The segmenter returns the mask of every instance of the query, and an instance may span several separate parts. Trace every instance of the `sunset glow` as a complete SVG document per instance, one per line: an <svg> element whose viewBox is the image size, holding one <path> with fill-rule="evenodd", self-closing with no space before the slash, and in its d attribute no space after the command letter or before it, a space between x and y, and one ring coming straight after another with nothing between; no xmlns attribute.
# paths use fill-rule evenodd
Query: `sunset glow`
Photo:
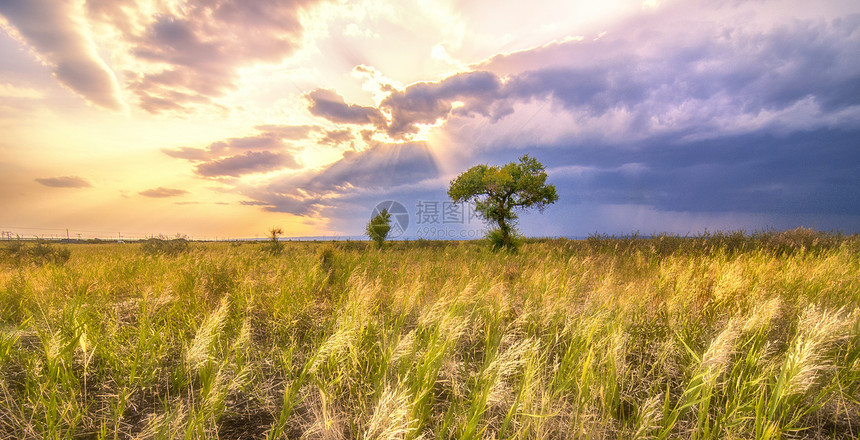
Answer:
<svg viewBox="0 0 860 440"><path fill-rule="evenodd" d="M376 203L397 200L411 211L422 201L447 201L446 186L455 175L478 163L502 164L528 153L544 162L561 199L543 215L526 215L520 220L526 235L583 236L596 231L609 234L808 227L860 233L860 3L854 1L799 2L617 1L606 2L506 1L299 1L0 0L0 231L25 236L139 237L181 233L196 238L254 238L276 224L289 236L359 236Z"/></svg>

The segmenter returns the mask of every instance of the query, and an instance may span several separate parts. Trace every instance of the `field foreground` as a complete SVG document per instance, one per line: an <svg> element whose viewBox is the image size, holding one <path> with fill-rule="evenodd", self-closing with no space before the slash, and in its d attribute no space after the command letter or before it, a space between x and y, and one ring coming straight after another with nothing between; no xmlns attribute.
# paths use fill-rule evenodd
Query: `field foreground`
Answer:
<svg viewBox="0 0 860 440"><path fill-rule="evenodd" d="M860 434L860 240L856 237L819 236L804 230L763 237L641 238L528 241L517 254L493 254L484 243L400 242L378 251L362 243L287 243L279 254L260 244L194 243L175 252L162 253L139 244L70 244L66 262L0 259L0 439L83 438L359 439L610 438L857 438Z"/></svg>

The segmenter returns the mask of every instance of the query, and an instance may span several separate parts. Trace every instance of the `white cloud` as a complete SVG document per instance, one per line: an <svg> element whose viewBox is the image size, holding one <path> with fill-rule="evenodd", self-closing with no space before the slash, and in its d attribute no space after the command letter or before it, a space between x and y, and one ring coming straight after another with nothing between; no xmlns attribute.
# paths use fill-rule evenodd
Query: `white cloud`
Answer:
<svg viewBox="0 0 860 440"><path fill-rule="evenodd" d="M51 68L58 81L93 104L117 111L122 107L118 82L113 72L101 58L84 22L83 11L76 3L41 0L29 0L25 2L0 2L0 14L5 17L4 23L0 23L9 33L30 46L38 57Z"/></svg>

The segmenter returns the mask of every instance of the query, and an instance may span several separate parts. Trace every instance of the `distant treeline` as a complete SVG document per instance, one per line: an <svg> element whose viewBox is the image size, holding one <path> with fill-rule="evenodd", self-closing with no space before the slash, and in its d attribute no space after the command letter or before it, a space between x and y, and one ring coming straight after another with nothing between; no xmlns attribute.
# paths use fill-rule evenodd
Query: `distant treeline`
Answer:
<svg viewBox="0 0 860 440"><path fill-rule="evenodd" d="M860 248L860 234L846 234L836 231L825 232L803 227L793 229L780 231L774 229L749 233L745 231L718 231L684 236L665 233L646 235L635 233L624 235L615 235L595 233L583 238L555 237L541 237L523 238L523 243L554 243L573 252L611 252L626 253L639 251L650 254L668 255L686 252L718 251L741 252L756 250L764 250L782 254L789 254L800 251L809 252L828 250L844 246ZM155 253L171 248L169 253L175 253L175 249L186 250L188 243L223 242L238 245L267 245L266 239L192 239L182 234L174 237L156 236L146 238L112 239L97 238L81 239L49 239L22 236L0 238L0 243L26 242L64 244L114 244L118 242L142 244L146 250L158 249ZM332 238L297 239L282 238L278 241L299 244L328 243L345 250L364 250L369 241L347 237L342 239ZM438 248L460 243L479 242L484 240L447 240L411 239L407 238L390 242L391 249Z"/></svg>

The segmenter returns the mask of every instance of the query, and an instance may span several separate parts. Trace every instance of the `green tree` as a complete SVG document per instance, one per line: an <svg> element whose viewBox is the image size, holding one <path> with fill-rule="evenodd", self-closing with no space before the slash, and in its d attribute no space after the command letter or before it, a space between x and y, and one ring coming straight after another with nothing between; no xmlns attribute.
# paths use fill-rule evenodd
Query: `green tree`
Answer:
<svg viewBox="0 0 860 440"><path fill-rule="evenodd" d="M516 211L524 211L529 208L537 208L541 213L546 206L557 201L558 196L554 185L546 184L547 175L542 164L527 154L520 158L519 163L512 162L500 167L496 166L480 165L474 166L451 181L448 195L456 203L474 201L476 210L485 220L497 224L498 228L490 233L491 238L498 236L498 246L508 249L512 248L511 236L514 231L513 227L518 216Z"/></svg>
<svg viewBox="0 0 860 440"><path fill-rule="evenodd" d="M366 227L366 234L377 244L378 248L382 248L384 242L391 228L390 223L390 215L386 208L382 210L382 211L370 220Z"/></svg>

